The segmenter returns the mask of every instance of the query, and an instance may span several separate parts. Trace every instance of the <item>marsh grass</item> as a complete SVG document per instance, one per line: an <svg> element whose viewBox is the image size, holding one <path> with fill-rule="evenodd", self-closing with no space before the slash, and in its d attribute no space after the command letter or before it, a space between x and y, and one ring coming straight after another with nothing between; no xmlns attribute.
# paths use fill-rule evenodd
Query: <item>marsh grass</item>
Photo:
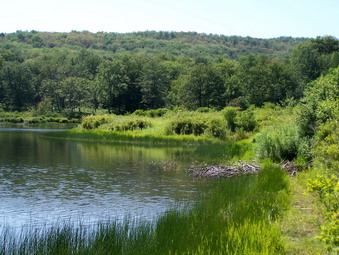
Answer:
<svg viewBox="0 0 339 255"><path fill-rule="evenodd" d="M174 208L150 222L143 222L127 218L123 221L112 220L91 225L74 225L70 223L62 223L54 226L34 227L22 231L19 236L14 234L7 228L1 234L0 254L4 255L11 254L118 254L271 254L284 254L284 246L276 220L289 205L288 194L289 188L287 176L282 170L269 164L257 175L241 176L231 180L216 180L202 193L199 201L190 207Z"/></svg>
<svg viewBox="0 0 339 255"><path fill-rule="evenodd" d="M206 143L210 143L217 140L209 139L205 137L197 137L192 135L180 136L155 135L141 134L133 131L127 132L121 132L102 130L88 130L75 129L67 131L50 133L45 134L46 137L55 138L75 140L91 141L108 142L121 143L119 142L135 144L162 145L197 145Z"/></svg>

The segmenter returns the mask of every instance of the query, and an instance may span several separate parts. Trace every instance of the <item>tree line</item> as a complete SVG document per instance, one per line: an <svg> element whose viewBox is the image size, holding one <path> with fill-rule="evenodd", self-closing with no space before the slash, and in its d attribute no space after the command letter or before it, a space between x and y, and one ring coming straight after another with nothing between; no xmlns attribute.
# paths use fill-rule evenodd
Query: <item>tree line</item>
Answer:
<svg viewBox="0 0 339 255"><path fill-rule="evenodd" d="M280 59L264 54L251 54L244 56L237 60L226 57L216 57L176 55L164 53L156 54L133 54L133 52L115 53L79 48L56 47L50 48L35 48L15 41L11 42L7 40L0 42L0 108L6 111L24 111L33 108L38 109L42 112L68 112L73 113L82 107L97 109L106 109L111 113L121 114L133 112L138 109L150 110L149 109L182 107L191 110L203 107L221 109L227 106L237 106L245 109L251 105L261 106L265 102L286 104L302 97L305 86L310 82L326 72L331 68L339 66L339 43L336 38L328 36L309 40L298 45L294 48L290 57L286 59Z"/></svg>

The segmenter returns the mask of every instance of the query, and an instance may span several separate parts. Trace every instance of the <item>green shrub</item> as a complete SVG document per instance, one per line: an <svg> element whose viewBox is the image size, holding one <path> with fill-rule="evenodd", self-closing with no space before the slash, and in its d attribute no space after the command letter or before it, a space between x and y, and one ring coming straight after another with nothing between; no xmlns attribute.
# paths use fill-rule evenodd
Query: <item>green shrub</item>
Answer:
<svg viewBox="0 0 339 255"><path fill-rule="evenodd" d="M248 110L238 112L235 121L236 127L239 129L249 132L253 131L256 127L257 123L255 119L254 114L252 110L248 109Z"/></svg>
<svg viewBox="0 0 339 255"><path fill-rule="evenodd" d="M332 120L318 127L317 132L315 136L315 141L313 151L316 159L319 164L320 162L323 167L328 168L339 169L339 126L338 121Z"/></svg>
<svg viewBox="0 0 339 255"><path fill-rule="evenodd" d="M318 175L316 178L308 180L308 188L310 191L317 192L326 210L325 217L325 222L321 228L321 233L319 237L322 241L326 243L327 249L337 255L339 251L339 181L338 174L324 174L322 175Z"/></svg>
<svg viewBox="0 0 339 255"><path fill-rule="evenodd" d="M233 107L227 107L222 110L222 114L225 120L226 120L227 126L232 132L234 132L236 127L236 119L239 108Z"/></svg>
<svg viewBox="0 0 339 255"><path fill-rule="evenodd" d="M309 140L300 136L298 127L295 125L286 125L273 129L268 129L261 132L255 137L256 147L256 153L262 158L269 158L276 162L280 162L284 160L292 160L299 156L300 157L306 158L305 160L309 159L309 155L306 154L307 150L304 150L305 147L309 147Z"/></svg>
<svg viewBox="0 0 339 255"><path fill-rule="evenodd" d="M84 118L81 125L83 129L95 129L99 127L101 125L105 123L107 123L108 117L106 116L88 116ZM110 118L112 118L111 116Z"/></svg>
<svg viewBox="0 0 339 255"><path fill-rule="evenodd" d="M205 132L209 134L213 137L221 139L225 139L227 134L227 129L225 121L221 118L216 118L214 119L209 120L208 125L207 123L208 127Z"/></svg>
<svg viewBox="0 0 339 255"><path fill-rule="evenodd" d="M137 109L139 110L135 110L133 113L133 115L142 116L146 116L145 111L141 109Z"/></svg>
<svg viewBox="0 0 339 255"><path fill-rule="evenodd" d="M338 103L339 93L338 87L339 85L339 67L331 70L325 75L320 77L316 80L308 84L304 92L305 96L302 100L302 104L301 109L299 115L298 123L302 131L303 135L312 136L314 135L318 126L330 120L339 119L339 101Z"/></svg>
<svg viewBox="0 0 339 255"><path fill-rule="evenodd" d="M126 131L141 130L152 126L151 123L143 119L127 119L120 122L110 124L110 130L115 131Z"/></svg>
<svg viewBox="0 0 339 255"><path fill-rule="evenodd" d="M171 133L181 135L188 135L192 134L198 136L203 134L208 127L207 123L206 122L208 121L197 117L179 117L179 118L172 120L169 125L168 129L168 133Z"/></svg>

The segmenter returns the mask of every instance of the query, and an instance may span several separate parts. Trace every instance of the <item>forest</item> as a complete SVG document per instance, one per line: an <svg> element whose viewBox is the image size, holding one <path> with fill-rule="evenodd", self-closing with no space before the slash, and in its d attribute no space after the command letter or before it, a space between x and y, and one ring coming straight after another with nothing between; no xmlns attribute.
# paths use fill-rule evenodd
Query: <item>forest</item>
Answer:
<svg viewBox="0 0 339 255"><path fill-rule="evenodd" d="M6 111L26 111L33 108L42 113L53 112L71 115L82 108L105 109L109 112L120 114L131 113L138 109L148 110L152 109L181 107L192 110L202 107L221 109L227 106L236 106L245 109L252 105L261 106L265 101L284 105L302 97L305 85L339 64L338 39L329 36L313 39L297 39L285 37L274 39L260 39L199 34L193 33L145 32L126 34L98 33L94 34L87 32L57 33L27 32L18 31L12 34L0 34L0 108Z"/></svg>

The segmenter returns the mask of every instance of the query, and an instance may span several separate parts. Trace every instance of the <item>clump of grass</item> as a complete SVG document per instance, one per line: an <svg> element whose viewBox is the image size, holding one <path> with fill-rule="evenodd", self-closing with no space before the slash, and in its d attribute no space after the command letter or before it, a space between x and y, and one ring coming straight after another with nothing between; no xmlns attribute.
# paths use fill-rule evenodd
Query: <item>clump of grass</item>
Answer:
<svg viewBox="0 0 339 255"><path fill-rule="evenodd" d="M119 118L114 121L108 122L110 123L106 125L106 127L109 126L108 128L113 131L127 131L142 130L148 128L152 126L151 122L146 120L147 119L136 118L132 119L128 118L121 119L123 118Z"/></svg>
<svg viewBox="0 0 339 255"><path fill-rule="evenodd" d="M309 144L309 139L300 136L298 126L293 124L267 129L262 131L255 137L256 149L257 154L262 158L269 158L276 162L280 162L284 160L288 160L291 161L298 157L302 158L306 161L309 157L307 149Z"/></svg>
<svg viewBox="0 0 339 255"><path fill-rule="evenodd" d="M124 143L139 144L158 145L175 145L196 146L201 144L210 143L214 142L214 141L205 137L197 137L192 135L180 136L152 135L140 133L134 131L118 132L114 132L106 130L88 130L74 129L66 131L58 132L50 132L43 134L47 137L61 139L77 140L86 141L98 141L103 142Z"/></svg>
<svg viewBox="0 0 339 255"><path fill-rule="evenodd" d="M88 130L91 129L95 129L99 128L99 126L106 123L110 120L114 118L114 116L112 115L100 115L98 116L88 116L83 119L81 125L81 127Z"/></svg>

